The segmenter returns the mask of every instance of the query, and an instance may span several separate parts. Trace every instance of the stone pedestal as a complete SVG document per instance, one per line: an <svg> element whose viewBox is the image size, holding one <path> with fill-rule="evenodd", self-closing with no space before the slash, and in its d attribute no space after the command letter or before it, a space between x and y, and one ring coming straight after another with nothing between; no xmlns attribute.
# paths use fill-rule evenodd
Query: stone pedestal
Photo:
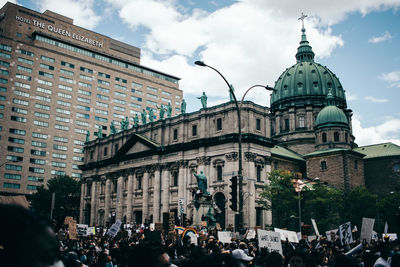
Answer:
<svg viewBox="0 0 400 267"><path fill-rule="evenodd" d="M208 218L210 215L209 211L213 214L212 198L208 195L206 196L202 196L198 198L198 199L194 201L193 218L193 222L192 226L195 227L201 227L202 225L202 218L204 217L207 222L207 226L209 226L210 227L214 225L209 225L209 221Z"/></svg>

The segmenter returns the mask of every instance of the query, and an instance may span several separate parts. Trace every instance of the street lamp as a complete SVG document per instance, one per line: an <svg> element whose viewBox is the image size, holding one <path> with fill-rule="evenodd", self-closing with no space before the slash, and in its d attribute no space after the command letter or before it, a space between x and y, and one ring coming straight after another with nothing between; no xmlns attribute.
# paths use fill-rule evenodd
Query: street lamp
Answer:
<svg viewBox="0 0 400 267"><path fill-rule="evenodd" d="M295 188L295 190L298 194L298 211L299 227L299 231L301 234L301 192L304 185L304 183L300 180L302 179L297 179L294 186Z"/></svg>
<svg viewBox="0 0 400 267"><path fill-rule="evenodd" d="M267 86L259 85L254 85L247 89L243 96L241 100L240 107L239 106L237 99L232 87L223 75L216 69L206 64L202 61L196 61L195 64L202 67L207 67L213 70L219 74L228 86L229 90L233 97L236 106L238 121L238 155L238 165L239 163L238 170L238 176L239 184L238 182L239 192L239 208L238 229L241 230L243 229L243 175L242 152L242 142L241 121L241 111L243 100L246 95L252 88L257 87L261 87L271 91L275 91L275 89L271 87Z"/></svg>

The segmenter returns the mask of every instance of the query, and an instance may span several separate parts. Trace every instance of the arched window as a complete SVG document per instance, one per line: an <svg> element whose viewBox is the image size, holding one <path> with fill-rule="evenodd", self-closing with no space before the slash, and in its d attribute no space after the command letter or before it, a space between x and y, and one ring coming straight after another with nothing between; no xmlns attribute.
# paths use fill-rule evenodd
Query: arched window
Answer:
<svg viewBox="0 0 400 267"><path fill-rule="evenodd" d="M257 182L261 182L261 179L262 167L258 165L256 168L256 174Z"/></svg>
<svg viewBox="0 0 400 267"><path fill-rule="evenodd" d="M222 167L223 166L219 165L217 167L217 181L222 181L223 174L222 171Z"/></svg>
<svg viewBox="0 0 400 267"><path fill-rule="evenodd" d="M304 116L299 116L298 120L299 126L299 128L301 128L305 127L305 120Z"/></svg>
<svg viewBox="0 0 400 267"><path fill-rule="evenodd" d="M142 176L138 176L137 179L137 189L142 189Z"/></svg>
<svg viewBox="0 0 400 267"><path fill-rule="evenodd" d="M335 142L339 142L339 132L334 132L334 140Z"/></svg>
<svg viewBox="0 0 400 267"><path fill-rule="evenodd" d="M173 186L178 186L178 171L174 171L173 174Z"/></svg>
<svg viewBox="0 0 400 267"><path fill-rule="evenodd" d="M327 137L326 133L322 133L322 142L325 143L327 142Z"/></svg>

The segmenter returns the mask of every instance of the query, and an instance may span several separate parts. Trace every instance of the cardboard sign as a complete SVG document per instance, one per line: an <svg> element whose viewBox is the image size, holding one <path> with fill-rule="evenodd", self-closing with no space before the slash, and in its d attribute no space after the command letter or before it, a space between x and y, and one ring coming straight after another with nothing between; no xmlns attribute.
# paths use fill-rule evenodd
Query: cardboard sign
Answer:
<svg viewBox="0 0 400 267"><path fill-rule="evenodd" d="M66 215L64 222L65 225L69 225L69 222L74 220L73 217L67 216Z"/></svg>
<svg viewBox="0 0 400 267"><path fill-rule="evenodd" d="M268 248L269 252L273 252L274 251L278 252L282 255L284 254L283 253L281 241L281 234L277 232L268 231L259 229L257 229L258 239L258 243L260 248L264 247Z"/></svg>
<svg viewBox="0 0 400 267"><path fill-rule="evenodd" d="M77 224L77 233L79 237L83 237L87 236L87 233L88 225L84 224Z"/></svg>
<svg viewBox="0 0 400 267"><path fill-rule="evenodd" d="M339 234L342 246L343 245L349 244L353 242L351 226L351 225L350 221L339 226Z"/></svg>
<svg viewBox="0 0 400 267"><path fill-rule="evenodd" d="M110 228L107 233L110 237L115 238L115 237L120 230L120 229L122 222L119 220L117 220Z"/></svg>
<svg viewBox="0 0 400 267"><path fill-rule="evenodd" d="M317 222L313 219L311 219L312 224L315 232L317 236L320 236L316 223Z"/></svg>
<svg viewBox="0 0 400 267"><path fill-rule="evenodd" d="M362 220L362 224L360 238L361 241L365 239L369 244L371 240L371 237L375 220L376 219L367 218L363 217Z"/></svg>
<svg viewBox="0 0 400 267"><path fill-rule="evenodd" d="M227 231L219 231L218 234L218 240L223 243L231 243L232 233L233 232Z"/></svg>
<svg viewBox="0 0 400 267"><path fill-rule="evenodd" d="M75 221L76 220L72 220L70 221L69 222L69 238L72 240L76 240L77 238L77 225Z"/></svg>
<svg viewBox="0 0 400 267"><path fill-rule="evenodd" d="M292 231L285 230L277 228L274 228L274 231L278 233L280 233L281 239L281 240L286 241L287 238L289 240L287 241L294 243L298 243L299 241L296 232Z"/></svg>

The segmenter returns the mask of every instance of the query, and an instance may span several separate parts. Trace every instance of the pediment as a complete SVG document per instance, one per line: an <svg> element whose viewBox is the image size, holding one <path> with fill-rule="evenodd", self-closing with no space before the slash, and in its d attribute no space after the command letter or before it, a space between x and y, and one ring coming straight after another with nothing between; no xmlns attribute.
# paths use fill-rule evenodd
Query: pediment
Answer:
<svg viewBox="0 0 400 267"><path fill-rule="evenodd" d="M160 146L159 144L143 136L135 133L130 136L125 144L118 151L115 156L118 157L135 154L140 153L144 153L154 151L156 151Z"/></svg>

